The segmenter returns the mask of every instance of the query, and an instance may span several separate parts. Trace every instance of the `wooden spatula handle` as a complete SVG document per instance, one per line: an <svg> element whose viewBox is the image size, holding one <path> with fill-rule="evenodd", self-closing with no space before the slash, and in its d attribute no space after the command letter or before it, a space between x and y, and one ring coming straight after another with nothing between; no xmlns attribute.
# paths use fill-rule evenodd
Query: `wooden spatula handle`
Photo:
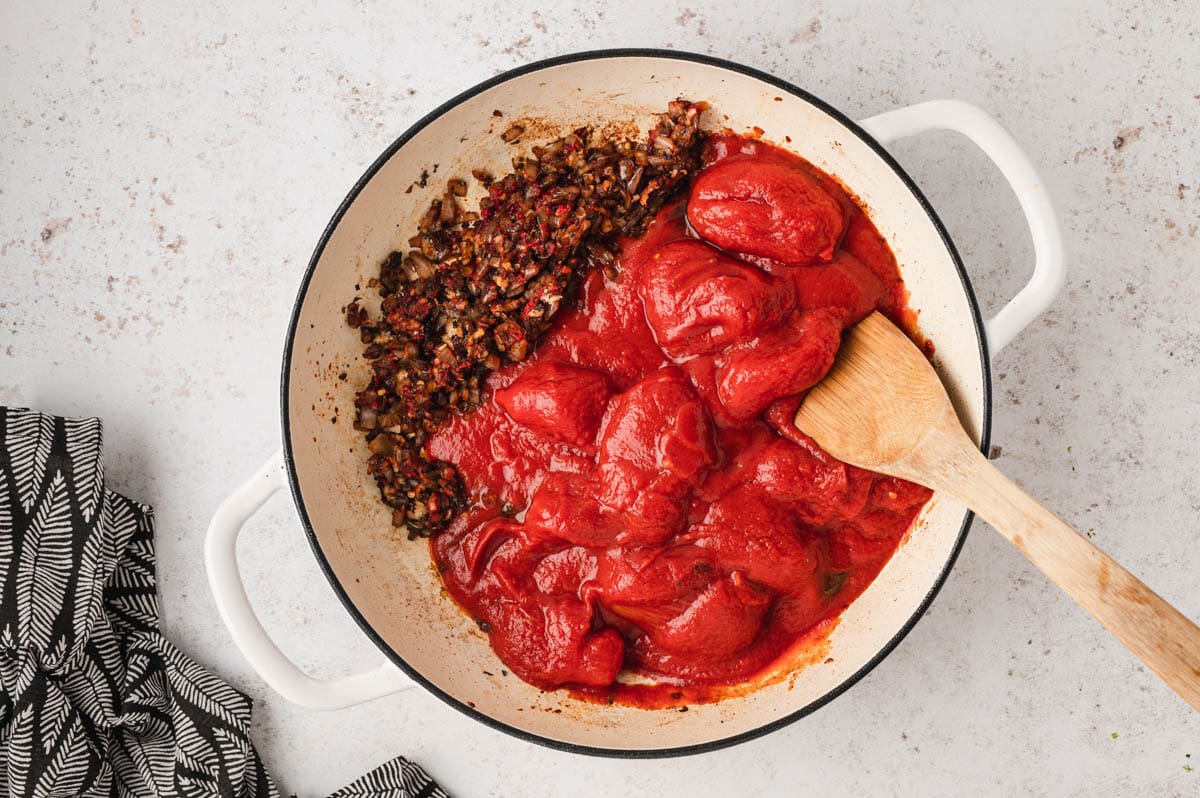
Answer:
<svg viewBox="0 0 1200 798"><path fill-rule="evenodd" d="M996 470L976 447L959 422L953 406L929 359L892 323L876 311L846 333L834 365L826 377L810 391L795 417L796 425L839 460L904 478L956 497L988 521L1077 602L1088 611L1194 708L1200 711L1200 628Z"/></svg>
<svg viewBox="0 0 1200 798"><path fill-rule="evenodd" d="M1200 710L1200 628L1096 546L1031 497L1000 472L974 447L969 447L954 459L954 477L942 487L962 500L1013 543L1025 556L1102 624L1195 709Z"/></svg>

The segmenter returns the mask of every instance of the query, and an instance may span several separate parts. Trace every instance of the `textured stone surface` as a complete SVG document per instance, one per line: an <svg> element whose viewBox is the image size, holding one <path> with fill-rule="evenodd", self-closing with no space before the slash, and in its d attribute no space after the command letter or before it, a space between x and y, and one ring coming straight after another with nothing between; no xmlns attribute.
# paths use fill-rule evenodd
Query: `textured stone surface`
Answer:
<svg viewBox="0 0 1200 798"><path fill-rule="evenodd" d="M164 627L181 646L257 699L256 737L282 788L320 795L396 753L409 754L460 795L922 794L1193 795L1200 790L1200 719L986 527L977 525L943 593L906 641L862 683L815 715L763 739L693 759L617 762L553 752L487 729L419 691L334 714L303 711L275 696L242 662L216 615L202 569L202 531L220 499L278 446L277 373L286 317L310 250L335 206L369 162L407 126L447 97L506 68L571 50L615 46L661 46L711 53L774 72L858 117L931 97L961 97L995 112L1035 157L1061 210L1071 273L1060 301L996 359L995 439L998 464L1193 617L1200 617L1200 487L1196 474L1200 321L1200 147L1200 20L1186 3L1060 4L1024 15L982 3L946 15L938 3L750 3L632 4L506 3L503 11L459 11L455 4L326 3L284 10L274 4L216 2L202 12L167 3L67 5L8 1L0 18L0 402L105 418L109 483L157 509ZM303 542L288 498L279 495L246 529L241 556L254 600L284 647L319 674L336 675L376 660L374 649L342 612ZM905 142L896 150L946 220L988 308L1015 292L1027 274L1031 250L1016 204L982 156L948 133Z"/></svg>

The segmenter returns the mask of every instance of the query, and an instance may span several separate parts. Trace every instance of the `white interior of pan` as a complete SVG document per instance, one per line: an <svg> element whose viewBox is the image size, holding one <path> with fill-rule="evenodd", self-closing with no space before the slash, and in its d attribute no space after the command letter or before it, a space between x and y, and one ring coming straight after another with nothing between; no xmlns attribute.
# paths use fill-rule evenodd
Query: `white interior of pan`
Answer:
<svg viewBox="0 0 1200 798"><path fill-rule="evenodd" d="M909 621L947 563L965 515L963 506L938 497L877 580L844 614L819 662L748 694L681 713L582 703L560 693L543 693L502 671L483 634L442 592L424 541L409 542L395 532L364 468L365 448L351 428L354 392L368 373L356 334L344 325L342 307L356 295L367 298L366 281L387 253L403 246L419 215L449 179L482 165L502 174L513 152L498 136L511 122L532 118L526 144L583 123L634 120L644 131L654 113L678 96L710 102L709 126L745 130L758 125L767 139L782 143L837 176L862 198L897 255L924 333L937 344L936 365L957 399L968 426L977 436L982 422L984 387L978 340L969 303L950 255L922 206L887 164L842 124L808 102L757 79L711 65L654 57L623 57L562 64L511 79L462 102L420 130L371 177L330 236L298 311L288 396L291 440L299 489L319 545L343 590L366 622L395 653L444 693L511 727L561 742L618 750L662 749L702 744L757 729L823 698L870 662ZM429 188L414 186L427 171Z"/></svg>

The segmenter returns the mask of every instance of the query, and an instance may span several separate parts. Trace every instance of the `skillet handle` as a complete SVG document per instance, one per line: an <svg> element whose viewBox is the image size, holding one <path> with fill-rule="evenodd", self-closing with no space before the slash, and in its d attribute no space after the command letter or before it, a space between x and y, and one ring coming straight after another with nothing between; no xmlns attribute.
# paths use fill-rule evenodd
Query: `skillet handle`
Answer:
<svg viewBox="0 0 1200 798"><path fill-rule="evenodd" d="M1033 273L1027 284L985 324L990 352L993 357L1051 304L1063 286L1065 275L1063 245L1057 220L1045 184L1038 175L1031 161L1011 135L995 118L976 106L957 100L934 100L882 113L859 122L860 126L882 144L887 145L901 139L933 130L951 130L963 134L981 149L1001 171L1019 200L1032 236L1035 258Z"/></svg>
<svg viewBox="0 0 1200 798"><path fill-rule="evenodd" d="M281 452L276 452L254 475L223 501L210 522L205 543L205 557L210 587L220 615L238 648L255 671L277 692L289 701L309 709L328 710L345 708L413 687L415 683L387 659L374 669L333 680L316 679L303 672L275 643L264 628L248 599L236 559L236 542L243 525L272 495L286 485Z"/></svg>

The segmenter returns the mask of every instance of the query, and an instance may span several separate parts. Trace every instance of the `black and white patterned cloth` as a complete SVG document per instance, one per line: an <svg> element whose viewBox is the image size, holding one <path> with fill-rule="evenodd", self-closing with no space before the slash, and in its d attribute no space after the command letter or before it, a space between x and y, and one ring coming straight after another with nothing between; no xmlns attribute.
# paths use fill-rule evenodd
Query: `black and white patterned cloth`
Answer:
<svg viewBox="0 0 1200 798"><path fill-rule="evenodd" d="M248 737L252 701L190 659L166 639L158 628L152 510L104 487L101 420L58 418L23 409L0 409L0 796L275 796L279 794ZM446 798L446 794L416 765L399 757L333 794L330 798Z"/></svg>

